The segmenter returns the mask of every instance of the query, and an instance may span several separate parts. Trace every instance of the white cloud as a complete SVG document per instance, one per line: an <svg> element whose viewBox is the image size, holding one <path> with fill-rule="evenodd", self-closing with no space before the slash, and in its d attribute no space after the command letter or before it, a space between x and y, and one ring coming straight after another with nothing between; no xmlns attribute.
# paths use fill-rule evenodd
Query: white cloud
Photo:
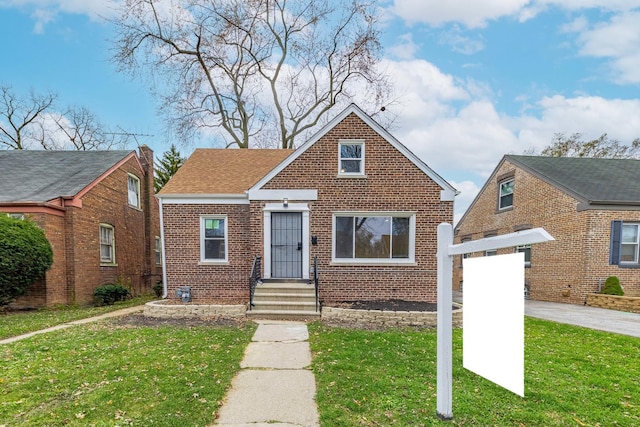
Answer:
<svg viewBox="0 0 640 427"><path fill-rule="evenodd" d="M113 16L120 0L99 0L101 1L87 0L0 0L0 8L17 8L28 12L34 20L34 32L38 34L44 33L46 25L54 21L60 13L64 13L82 15L87 15L91 20L98 21Z"/></svg>
<svg viewBox="0 0 640 427"><path fill-rule="evenodd" d="M459 22L470 28L484 27L488 21L516 14L529 3L529 0L451 0L447 1L433 0L396 0L392 10L399 16L409 23L422 22L437 26L447 22Z"/></svg>
<svg viewBox="0 0 640 427"><path fill-rule="evenodd" d="M413 59L419 47L413 40L413 37L411 33L407 33L398 37L398 43L385 49L386 51L396 58L403 60Z"/></svg>
<svg viewBox="0 0 640 427"><path fill-rule="evenodd" d="M480 37L475 39L463 35L459 27L456 24L451 30L442 32L439 37L438 41L442 44L450 45L453 51L467 55L470 55L478 52L484 49L484 43Z"/></svg>
<svg viewBox="0 0 640 427"><path fill-rule="evenodd" d="M612 80L623 84L640 82L640 24L640 12L630 12L623 14L615 15L607 22L598 24L589 29L582 28L578 40L580 55L612 59L609 65L613 73Z"/></svg>

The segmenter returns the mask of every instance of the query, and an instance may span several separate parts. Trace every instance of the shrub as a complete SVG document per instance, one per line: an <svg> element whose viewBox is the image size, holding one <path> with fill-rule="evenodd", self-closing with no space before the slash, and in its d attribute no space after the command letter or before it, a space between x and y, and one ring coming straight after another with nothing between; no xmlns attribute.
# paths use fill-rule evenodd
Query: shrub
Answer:
<svg viewBox="0 0 640 427"><path fill-rule="evenodd" d="M614 276L611 276L607 278L601 291L601 294L614 295L622 296L624 293L618 278Z"/></svg>
<svg viewBox="0 0 640 427"><path fill-rule="evenodd" d="M46 237L44 231L31 220L27 218L23 220L10 217L0 212L0 307L7 305L19 296L24 294L27 288L44 275L53 263L53 254L51 246Z"/></svg>
<svg viewBox="0 0 640 427"><path fill-rule="evenodd" d="M153 290L156 296L157 297L161 297L164 289L163 284L163 282L159 281L153 286Z"/></svg>
<svg viewBox="0 0 640 427"><path fill-rule="evenodd" d="M110 284L101 285L95 289L93 295L96 299L97 305L112 305L118 301L124 301L130 295L130 291L125 287L121 285L117 284L110 283Z"/></svg>

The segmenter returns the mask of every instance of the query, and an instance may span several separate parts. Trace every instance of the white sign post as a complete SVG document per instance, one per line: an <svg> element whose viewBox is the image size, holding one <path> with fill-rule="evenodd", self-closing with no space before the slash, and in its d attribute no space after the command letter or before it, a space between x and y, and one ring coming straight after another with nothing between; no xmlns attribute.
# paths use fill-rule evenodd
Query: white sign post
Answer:
<svg viewBox="0 0 640 427"><path fill-rule="evenodd" d="M452 408L452 279L453 256L468 253L546 242L555 239L542 228L530 229L508 234L461 243L453 246L453 228L451 224L443 223L438 226L437 235L438 239L437 256L437 290L438 294L437 329L437 404L436 415L443 420L453 419Z"/></svg>

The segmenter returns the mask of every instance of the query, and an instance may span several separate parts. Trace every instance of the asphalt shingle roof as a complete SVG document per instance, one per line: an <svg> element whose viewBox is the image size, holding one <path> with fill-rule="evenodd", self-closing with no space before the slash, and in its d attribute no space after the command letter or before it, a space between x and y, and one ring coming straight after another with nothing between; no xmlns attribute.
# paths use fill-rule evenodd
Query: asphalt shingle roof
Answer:
<svg viewBox="0 0 640 427"><path fill-rule="evenodd" d="M579 158L507 155L505 158L562 190L593 204L631 204L640 203L640 160L624 159Z"/></svg>
<svg viewBox="0 0 640 427"><path fill-rule="evenodd" d="M183 195L190 194L241 194L250 188L294 151L293 150L277 149L196 149L178 171L159 193L160 196L175 194Z"/></svg>
<svg viewBox="0 0 640 427"><path fill-rule="evenodd" d="M131 150L97 151L43 151L21 150L0 151L0 202L45 202L63 196L74 196L111 167L131 153Z"/></svg>

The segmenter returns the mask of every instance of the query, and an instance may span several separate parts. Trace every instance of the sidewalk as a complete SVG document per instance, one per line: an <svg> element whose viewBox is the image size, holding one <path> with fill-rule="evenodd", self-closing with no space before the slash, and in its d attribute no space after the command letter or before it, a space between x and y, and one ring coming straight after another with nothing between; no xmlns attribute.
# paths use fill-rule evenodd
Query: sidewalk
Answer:
<svg viewBox="0 0 640 427"><path fill-rule="evenodd" d="M44 329L0 340L0 345L7 344L22 340L37 335L71 327L72 326L85 324L108 318L121 316L138 312L142 312L144 309L144 305L141 305L122 309L106 313L101 315L77 320L58 325Z"/></svg>
<svg viewBox="0 0 640 427"><path fill-rule="evenodd" d="M277 321L257 321L259 325L241 363L242 370L236 376L221 408L215 425L229 427L316 427L320 425L315 398L316 388L314 374L306 368L312 363L306 323L300 322Z"/></svg>

